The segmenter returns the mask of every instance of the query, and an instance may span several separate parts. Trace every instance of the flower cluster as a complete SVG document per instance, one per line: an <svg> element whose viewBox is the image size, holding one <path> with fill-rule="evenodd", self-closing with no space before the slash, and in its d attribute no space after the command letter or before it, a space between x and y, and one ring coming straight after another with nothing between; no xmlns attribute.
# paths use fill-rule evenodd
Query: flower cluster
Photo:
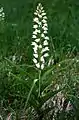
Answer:
<svg viewBox="0 0 79 120"><path fill-rule="evenodd" d="M48 51L49 52L48 42L49 38L47 35L48 31L47 19L46 14L43 8L41 3L39 3L35 12L34 11L35 18L33 20L34 23L33 28L34 29L32 37L33 38L33 42L32 43L34 52L33 55L34 56L33 61L35 64L37 68L42 69L44 68L45 64L46 57L50 56L49 55Z"/></svg>
<svg viewBox="0 0 79 120"><path fill-rule="evenodd" d="M0 21L4 21L5 15L4 10L3 12L3 7L1 7L0 10Z"/></svg>

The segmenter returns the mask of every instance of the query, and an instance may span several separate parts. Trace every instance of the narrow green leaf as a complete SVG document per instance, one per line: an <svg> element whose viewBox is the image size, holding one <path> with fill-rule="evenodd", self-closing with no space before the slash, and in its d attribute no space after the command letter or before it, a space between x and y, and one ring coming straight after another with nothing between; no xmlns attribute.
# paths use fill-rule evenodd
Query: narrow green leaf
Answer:
<svg viewBox="0 0 79 120"><path fill-rule="evenodd" d="M35 85L38 80L39 79L35 79L33 82L32 86L27 97L27 98L24 109L26 109L28 102L32 93L33 89Z"/></svg>

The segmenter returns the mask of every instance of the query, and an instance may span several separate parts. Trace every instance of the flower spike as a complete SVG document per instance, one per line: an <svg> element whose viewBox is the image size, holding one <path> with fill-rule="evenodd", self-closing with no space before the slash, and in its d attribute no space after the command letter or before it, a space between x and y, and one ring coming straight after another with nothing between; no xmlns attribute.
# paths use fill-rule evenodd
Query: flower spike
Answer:
<svg viewBox="0 0 79 120"><path fill-rule="evenodd" d="M33 51L33 61L36 67L41 70L44 69L45 65L46 56L47 58L49 55L49 50L48 43L49 37L47 35L48 31L47 18L44 8L43 8L41 3L39 3L35 12L34 11L34 16L35 16L33 20L34 24L33 25L33 30L34 30L32 35L33 43L32 41Z"/></svg>

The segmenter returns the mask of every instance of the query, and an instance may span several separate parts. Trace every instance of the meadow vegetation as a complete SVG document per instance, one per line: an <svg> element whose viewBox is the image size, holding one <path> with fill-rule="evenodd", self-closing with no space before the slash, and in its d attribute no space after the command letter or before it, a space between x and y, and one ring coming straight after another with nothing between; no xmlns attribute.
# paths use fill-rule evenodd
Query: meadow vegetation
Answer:
<svg viewBox="0 0 79 120"><path fill-rule="evenodd" d="M77 0L69 0L71 1L65 0L26 0L0 0L0 119L3 120L79 120L79 1ZM35 17L40 11L40 16L38 16L40 20L40 24ZM41 20L44 25L42 33L41 25ZM33 31L37 29L40 31Z"/></svg>

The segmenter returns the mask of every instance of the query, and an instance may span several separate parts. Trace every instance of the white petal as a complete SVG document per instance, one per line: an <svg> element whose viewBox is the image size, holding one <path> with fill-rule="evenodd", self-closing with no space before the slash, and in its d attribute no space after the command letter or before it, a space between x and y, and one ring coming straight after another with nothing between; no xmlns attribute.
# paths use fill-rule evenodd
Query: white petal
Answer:
<svg viewBox="0 0 79 120"><path fill-rule="evenodd" d="M58 64L59 68L61 65L62 64Z"/></svg>
<svg viewBox="0 0 79 120"><path fill-rule="evenodd" d="M46 10L42 10L42 13L46 12L44 11Z"/></svg>
<svg viewBox="0 0 79 120"><path fill-rule="evenodd" d="M47 23L45 23L44 26L47 27L48 27Z"/></svg>
<svg viewBox="0 0 79 120"><path fill-rule="evenodd" d="M0 17L2 17L2 14L0 14Z"/></svg>
<svg viewBox="0 0 79 120"><path fill-rule="evenodd" d="M50 48L46 47L42 49L41 53L48 51L50 50L48 49Z"/></svg>
<svg viewBox="0 0 79 120"><path fill-rule="evenodd" d="M42 32L41 37L43 37L44 39L45 36Z"/></svg>
<svg viewBox="0 0 79 120"><path fill-rule="evenodd" d="M46 15L45 17L44 15L43 19L47 19Z"/></svg>
<svg viewBox="0 0 79 120"><path fill-rule="evenodd" d="M47 31L45 29L43 33L47 34Z"/></svg>
<svg viewBox="0 0 79 120"><path fill-rule="evenodd" d="M47 40L49 40L49 37L47 36L44 38Z"/></svg>
<svg viewBox="0 0 79 120"><path fill-rule="evenodd" d="M36 28L34 29L38 28L38 25L34 25L33 28Z"/></svg>
<svg viewBox="0 0 79 120"><path fill-rule="evenodd" d="M44 63L45 61L43 56L41 56L40 61Z"/></svg>
<svg viewBox="0 0 79 120"><path fill-rule="evenodd" d="M43 44L44 45L48 45L48 41L46 39Z"/></svg>
<svg viewBox="0 0 79 120"><path fill-rule="evenodd" d="M41 28L45 31L49 30L48 29L48 28L44 26Z"/></svg>
<svg viewBox="0 0 79 120"><path fill-rule="evenodd" d="M79 61L77 58L76 62L78 63Z"/></svg>
<svg viewBox="0 0 79 120"><path fill-rule="evenodd" d="M35 32L40 33L40 30L36 29Z"/></svg>
<svg viewBox="0 0 79 120"><path fill-rule="evenodd" d="M44 57L48 57L49 55L50 54L46 53L45 52Z"/></svg>
<svg viewBox="0 0 79 120"><path fill-rule="evenodd" d="M36 17L35 19L34 17L34 22L39 23L39 19Z"/></svg>
<svg viewBox="0 0 79 120"><path fill-rule="evenodd" d="M44 50L48 51L50 49L47 47L45 47Z"/></svg>
<svg viewBox="0 0 79 120"><path fill-rule="evenodd" d="M41 31L37 29L34 29L36 30L32 33L38 35L36 34L41 32Z"/></svg>
<svg viewBox="0 0 79 120"><path fill-rule="evenodd" d="M38 58L38 54L34 54L32 55L36 58Z"/></svg>
<svg viewBox="0 0 79 120"><path fill-rule="evenodd" d="M38 22L39 27L43 24L40 22Z"/></svg>
<svg viewBox="0 0 79 120"><path fill-rule="evenodd" d="M38 47L37 43L33 42L32 42L31 46L32 45L36 47Z"/></svg>
<svg viewBox="0 0 79 120"><path fill-rule="evenodd" d="M37 32L35 31L32 33L35 35L37 35Z"/></svg>
<svg viewBox="0 0 79 120"><path fill-rule="evenodd" d="M35 38L35 42L37 42L37 44L40 40L40 38L36 39Z"/></svg>
<svg viewBox="0 0 79 120"><path fill-rule="evenodd" d="M42 13L42 16L45 16L46 14L47 13Z"/></svg>
<svg viewBox="0 0 79 120"><path fill-rule="evenodd" d="M42 6L40 2L38 5L39 7Z"/></svg>
<svg viewBox="0 0 79 120"><path fill-rule="evenodd" d="M44 64L42 64L41 67L41 69L44 69Z"/></svg>
<svg viewBox="0 0 79 120"><path fill-rule="evenodd" d="M37 68L40 68L40 64L38 63L36 64L35 64Z"/></svg>
<svg viewBox="0 0 79 120"><path fill-rule="evenodd" d="M42 15L38 14L38 17L41 18L42 18Z"/></svg>
<svg viewBox="0 0 79 120"><path fill-rule="evenodd" d="M42 48L42 45L41 44L37 47Z"/></svg>
<svg viewBox="0 0 79 120"><path fill-rule="evenodd" d="M47 23L47 22L44 18L42 21L43 23Z"/></svg>
<svg viewBox="0 0 79 120"><path fill-rule="evenodd" d="M5 17L5 15L6 14L2 13L2 17Z"/></svg>
<svg viewBox="0 0 79 120"><path fill-rule="evenodd" d="M37 63L37 59L33 58L33 62L36 64Z"/></svg>
<svg viewBox="0 0 79 120"><path fill-rule="evenodd" d="M3 12L3 7L1 7L0 10L0 12Z"/></svg>
<svg viewBox="0 0 79 120"><path fill-rule="evenodd" d="M37 38L37 36L35 35L33 35L32 38Z"/></svg>
<svg viewBox="0 0 79 120"><path fill-rule="evenodd" d="M43 10L43 7L41 7L41 10Z"/></svg>
<svg viewBox="0 0 79 120"><path fill-rule="evenodd" d="M16 56L14 55L12 58L13 63L16 59Z"/></svg>
<svg viewBox="0 0 79 120"><path fill-rule="evenodd" d="M37 53L38 47L38 45L36 45L33 47L34 53Z"/></svg>
<svg viewBox="0 0 79 120"><path fill-rule="evenodd" d="M35 47L33 49L35 54L36 53L37 55L37 48Z"/></svg>
<svg viewBox="0 0 79 120"><path fill-rule="evenodd" d="M37 12L34 12L34 15L37 15Z"/></svg>
<svg viewBox="0 0 79 120"><path fill-rule="evenodd" d="M35 19L34 17L34 21L38 21L38 20L37 16Z"/></svg>

